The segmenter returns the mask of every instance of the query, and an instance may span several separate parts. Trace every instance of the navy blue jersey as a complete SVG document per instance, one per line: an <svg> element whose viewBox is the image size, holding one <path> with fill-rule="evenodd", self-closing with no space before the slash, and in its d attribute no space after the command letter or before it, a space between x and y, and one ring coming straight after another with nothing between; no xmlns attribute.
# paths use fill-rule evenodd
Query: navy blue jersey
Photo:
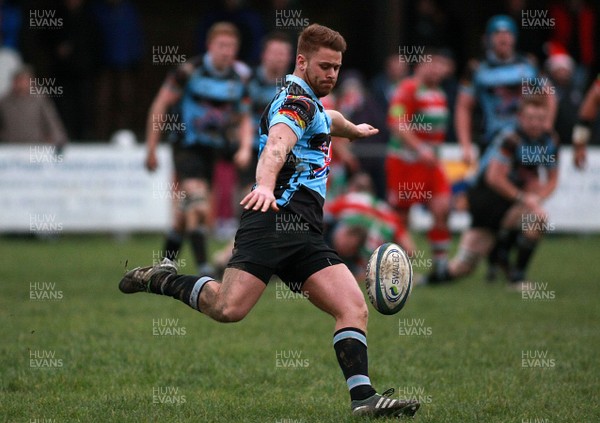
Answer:
<svg viewBox="0 0 600 423"><path fill-rule="evenodd" d="M472 79L472 85L462 89L476 99L481 108L483 116L483 141L488 144L499 132L508 127L515 125L519 101L522 97L524 81L536 80L538 73L536 69L525 56L517 55L511 62L500 62L491 55L487 59L481 62Z"/></svg>
<svg viewBox="0 0 600 423"><path fill-rule="evenodd" d="M480 165L477 176L478 184L488 185L485 179L485 173L491 161L495 160L510 166L509 177L510 181L519 188L523 188L528 181L538 177L541 168L556 168L558 164L559 142L555 134L546 133L537 139L530 139L519 127L503 131L495 138L492 144L481 159Z"/></svg>
<svg viewBox="0 0 600 423"><path fill-rule="evenodd" d="M256 128L258 128L260 124L260 120L263 112L273 99L274 95L282 88L281 84L267 80L262 67L258 67L250 81L248 83L247 90L251 103L252 120ZM253 146L255 150L259 150L260 140L260 136L259 131L256 131L256 136L254 139Z"/></svg>
<svg viewBox="0 0 600 423"><path fill-rule="evenodd" d="M318 231L322 232L323 207L326 194L326 187L331 157L331 140L330 131L331 121L319 99L305 81L295 75L286 75L286 86L276 95L262 115L259 130L260 137L259 158L267 142L269 128L281 122L286 125L294 132L298 139L292 151L287 152L285 163L278 175L274 193L278 206L286 208L298 214Z"/></svg>
<svg viewBox="0 0 600 423"><path fill-rule="evenodd" d="M184 129L176 139L184 146L200 145L218 148L224 148L233 142L232 130L239 121L240 115L249 111L249 102L244 79L232 68L222 73L215 70L207 53L203 58L196 58L178 68L173 75L171 80L183 91L181 100L174 110L180 114Z"/></svg>

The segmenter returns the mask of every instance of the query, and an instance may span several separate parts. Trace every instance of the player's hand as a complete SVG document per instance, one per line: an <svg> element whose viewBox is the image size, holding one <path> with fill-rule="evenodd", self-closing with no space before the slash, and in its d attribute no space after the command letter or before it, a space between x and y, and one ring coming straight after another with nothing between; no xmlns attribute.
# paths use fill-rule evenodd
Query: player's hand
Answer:
<svg viewBox="0 0 600 423"><path fill-rule="evenodd" d="M429 146L422 143L417 148L418 157L421 161L429 166L436 166L438 162L437 158L433 149Z"/></svg>
<svg viewBox="0 0 600 423"><path fill-rule="evenodd" d="M585 145L579 145L574 147L573 154L574 165L579 169L583 169L585 167L586 161L587 151Z"/></svg>
<svg viewBox="0 0 600 423"><path fill-rule="evenodd" d="M145 166L148 171L152 172L156 170L158 166L158 161L155 152L148 152L145 162Z"/></svg>
<svg viewBox="0 0 600 423"><path fill-rule="evenodd" d="M248 148L239 148L235 154L233 159L235 164L239 169L243 170L247 168L251 162L252 156L252 149Z"/></svg>
<svg viewBox="0 0 600 423"><path fill-rule="evenodd" d="M462 150L462 159L464 163L468 166L472 166L475 162L476 161L475 154L472 147L471 149L470 145L469 147L463 147Z"/></svg>
<svg viewBox="0 0 600 423"><path fill-rule="evenodd" d="M272 190L257 184L256 188L243 198L240 204L247 210L251 209L257 211L266 212L270 208L275 211L279 211L276 201L275 197Z"/></svg>
<svg viewBox="0 0 600 423"><path fill-rule="evenodd" d="M537 212L540 210L541 206L541 197L538 195L534 193L525 193L523 197L522 203L524 204L527 209L533 212Z"/></svg>
<svg viewBox="0 0 600 423"><path fill-rule="evenodd" d="M375 135L375 134L379 133L379 130L371 125L364 123L356 125L356 133L354 138L364 138Z"/></svg>

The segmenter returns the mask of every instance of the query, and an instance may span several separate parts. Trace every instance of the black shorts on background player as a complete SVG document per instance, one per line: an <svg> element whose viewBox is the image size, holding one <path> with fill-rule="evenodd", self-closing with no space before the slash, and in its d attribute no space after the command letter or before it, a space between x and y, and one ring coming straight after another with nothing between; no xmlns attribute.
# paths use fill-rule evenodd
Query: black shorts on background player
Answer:
<svg viewBox="0 0 600 423"><path fill-rule="evenodd" d="M196 145L187 147L182 146L178 143L173 143L173 160L176 173L179 180L182 181L186 179L203 179L211 183L213 172L216 155L215 148L200 145Z"/></svg>
<svg viewBox="0 0 600 423"><path fill-rule="evenodd" d="M480 183L470 188L467 193L470 214L472 219L471 228L478 228L489 229L495 233L500 229L503 217L513 204L513 203L490 188L485 185Z"/></svg>

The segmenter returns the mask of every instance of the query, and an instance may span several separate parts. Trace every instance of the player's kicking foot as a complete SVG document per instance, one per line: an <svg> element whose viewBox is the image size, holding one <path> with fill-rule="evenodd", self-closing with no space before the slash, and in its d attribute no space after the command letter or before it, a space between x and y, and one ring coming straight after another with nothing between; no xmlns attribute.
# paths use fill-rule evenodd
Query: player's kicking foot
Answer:
<svg viewBox="0 0 600 423"><path fill-rule="evenodd" d="M169 275L177 275L177 265L172 261L165 257L159 264L146 267L138 267L127 272L121 280L119 284L119 289L124 293L149 292L150 282L156 278L162 278Z"/></svg>
<svg viewBox="0 0 600 423"><path fill-rule="evenodd" d="M358 401L352 401L351 406L353 415L361 416L382 417L414 416L420 406L419 402L415 400L398 400L390 398L394 391L393 387L382 394L376 394L366 399Z"/></svg>

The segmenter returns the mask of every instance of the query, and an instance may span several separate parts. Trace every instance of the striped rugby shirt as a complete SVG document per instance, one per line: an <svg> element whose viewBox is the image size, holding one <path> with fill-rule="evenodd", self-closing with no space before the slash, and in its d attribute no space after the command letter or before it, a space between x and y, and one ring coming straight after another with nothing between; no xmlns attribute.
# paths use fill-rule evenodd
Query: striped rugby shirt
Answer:
<svg viewBox="0 0 600 423"><path fill-rule="evenodd" d="M437 146L444 142L449 116L446 95L440 87L429 87L420 83L414 78L407 78L400 83L391 101L388 116L388 125L398 127L401 133L408 130L414 132L419 139L433 146ZM388 154L409 161L415 161L417 157L413 150L405 147L402 138L392 136L388 145Z"/></svg>
<svg viewBox="0 0 600 423"><path fill-rule="evenodd" d="M277 177L274 193L278 206L298 214L318 232L322 232L323 208L326 192L326 186L331 158L331 138L330 133L331 121L319 99L305 81L295 75L286 75L286 84L276 95L262 115L259 128L260 139L259 158L268 140L268 132L271 127L279 123L285 124L294 132L298 139L292 150L287 153L285 162Z"/></svg>

